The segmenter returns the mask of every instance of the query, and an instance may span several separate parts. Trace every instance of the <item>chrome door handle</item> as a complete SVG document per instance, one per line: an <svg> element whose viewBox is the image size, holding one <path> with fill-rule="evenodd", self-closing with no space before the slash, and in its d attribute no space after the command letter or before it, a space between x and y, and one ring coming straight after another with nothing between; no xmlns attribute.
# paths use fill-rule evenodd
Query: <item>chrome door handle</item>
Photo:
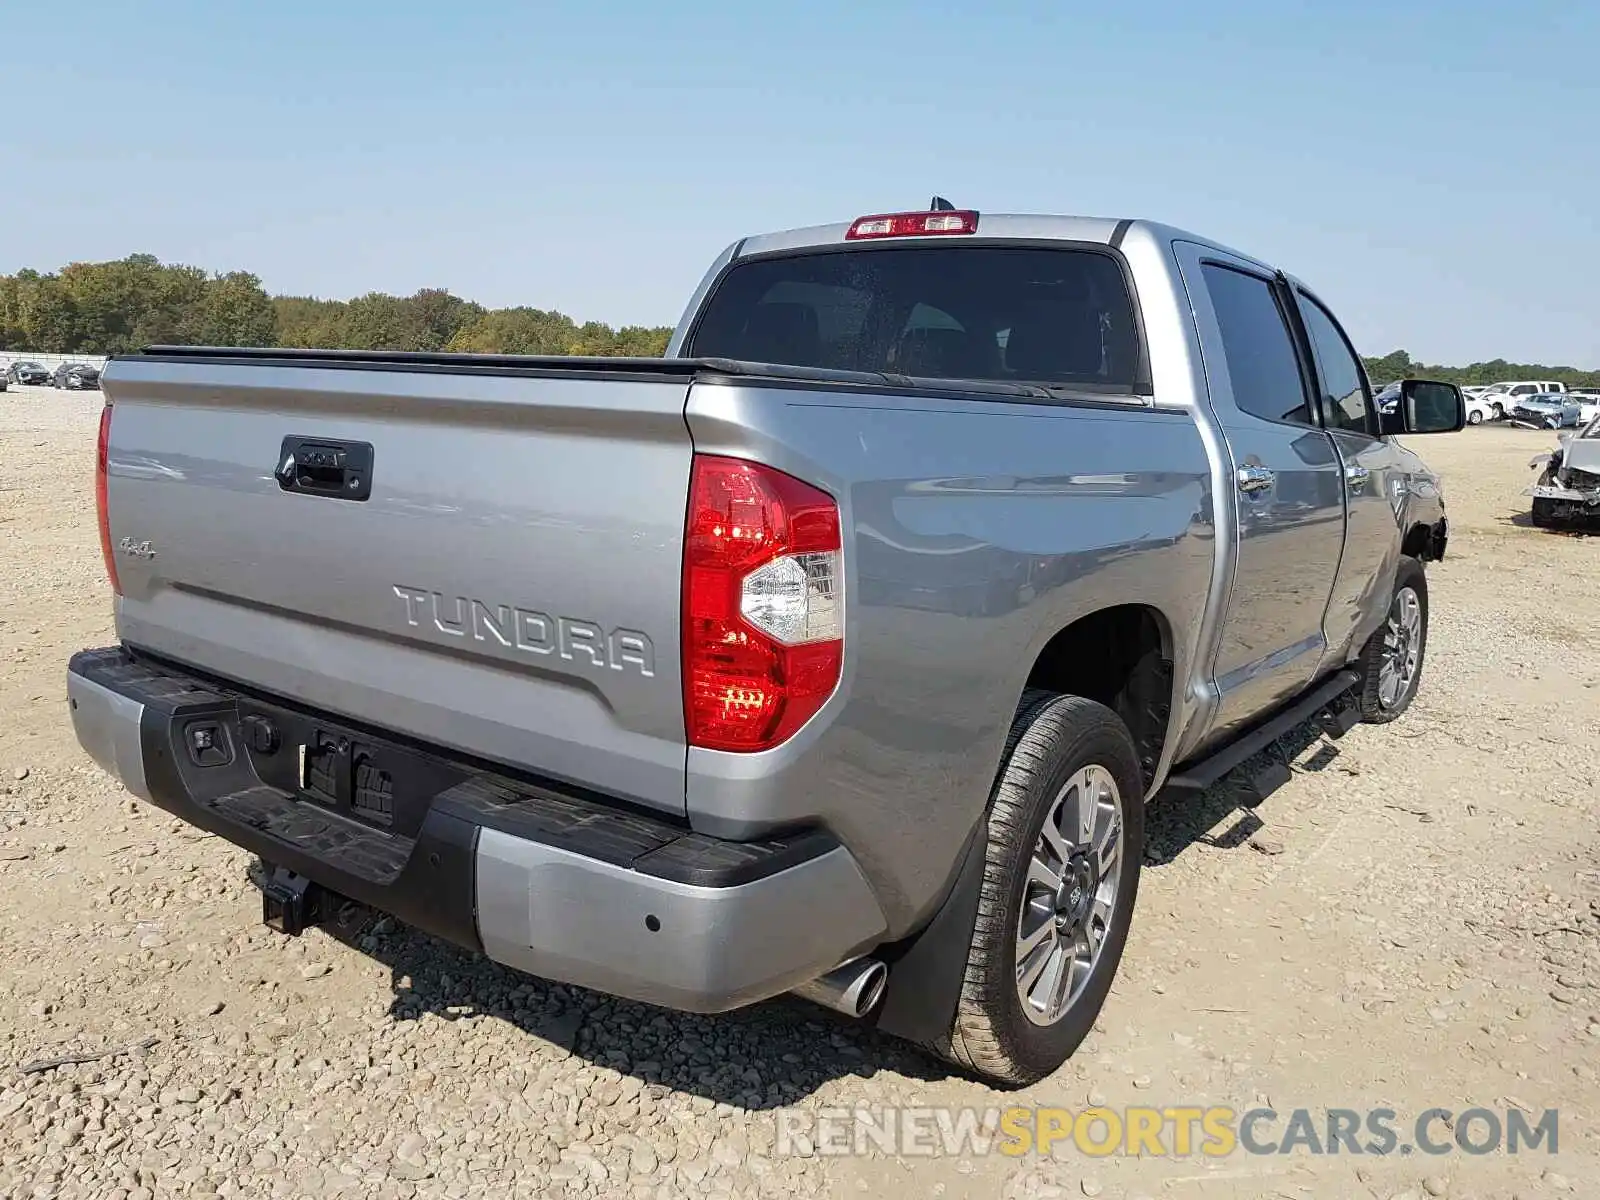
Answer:
<svg viewBox="0 0 1600 1200"><path fill-rule="evenodd" d="M1345 467L1345 474L1348 490L1352 492L1357 492L1363 490L1369 480L1370 472L1367 468L1355 465Z"/></svg>
<svg viewBox="0 0 1600 1200"><path fill-rule="evenodd" d="M1257 466L1247 466L1238 468L1237 479L1239 489L1248 494L1256 494L1269 490L1275 482L1275 473L1268 468Z"/></svg>

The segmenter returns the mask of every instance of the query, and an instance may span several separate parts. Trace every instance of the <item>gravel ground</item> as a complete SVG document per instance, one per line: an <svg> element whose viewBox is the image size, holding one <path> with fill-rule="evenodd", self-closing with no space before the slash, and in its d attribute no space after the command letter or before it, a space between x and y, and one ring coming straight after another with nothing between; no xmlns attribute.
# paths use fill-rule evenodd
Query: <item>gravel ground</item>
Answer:
<svg viewBox="0 0 1600 1200"><path fill-rule="evenodd" d="M1444 475L1454 530L1449 559L1430 570L1433 618L1423 694L1399 724L1359 728L1338 743L1293 737L1295 778L1253 813L1238 807L1229 781L1197 801L1153 807L1149 861L1124 969L1095 1034L1056 1076L1007 1099L900 1046L787 1000L719 1019L677 1015L515 975L401 928L381 926L351 945L320 931L289 940L264 929L245 854L130 799L76 749L63 702L62 669L72 650L113 640L89 486L97 398L18 388L0 395L0 1196L916 1196L1491 1197L1600 1194L1600 855L1600 539L1550 534L1527 526L1526 462L1551 436L1493 427L1420 442ZM777 1118L836 1106L1012 1104L1390 1106L1406 1117L1431 1107L1560 1108L1560 1153L1517 1156L1184 1158L806 1157L776 1152ZM94 1061L30 1070L42 1059L93 1055Z"/></svg>

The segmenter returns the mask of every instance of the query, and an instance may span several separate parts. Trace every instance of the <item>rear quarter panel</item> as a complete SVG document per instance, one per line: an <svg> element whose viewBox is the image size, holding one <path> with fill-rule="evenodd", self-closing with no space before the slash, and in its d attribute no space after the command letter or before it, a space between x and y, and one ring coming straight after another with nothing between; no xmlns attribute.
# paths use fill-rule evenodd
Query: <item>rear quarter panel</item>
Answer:
<svg viewBox="0 0 1600 1200"><path fill-rule="evenodd" d="M1110 405L1087 407L728 384L694 386L686 413L697 451L755 458L822 487L839 499L846 536L846 667L840 687L828 704L790 743L764 754L736 755L690 748L686 807L697 828L740 837L774 826L818 817L851 847L877 892L894 936L908 932L938 899L966 837L984 811L1012 715L1038 652L1053 635L1079 617L1115 604L1144 603L1164 614L1175 649L1175 679L1187 679L1213 573L1210 462L1190 412Z"/></svg>

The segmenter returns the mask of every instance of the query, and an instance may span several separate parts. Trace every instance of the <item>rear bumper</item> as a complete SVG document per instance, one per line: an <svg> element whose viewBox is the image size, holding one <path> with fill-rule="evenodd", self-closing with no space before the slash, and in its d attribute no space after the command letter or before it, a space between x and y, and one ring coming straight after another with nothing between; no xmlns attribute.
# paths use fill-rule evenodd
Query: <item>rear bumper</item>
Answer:
<svg viewBox="0 0 1600 1200"><path fill-rule="evenodd" d="M321 886L519 970L666 1007L703 1013L732 1009L787 991L881 940L886 926L872 892L849 852L825 833L810 831L760 842L722 841L582 795L552 789L197 676L175 667L114 649L81 652L69 664L67 687L74 728L84 749L135 795ZM348 786L316 799L305 787L304 747L322 744L392 770L387 813L352 805ZM191 750L195 731L205 731L211 751Z"/></svg>

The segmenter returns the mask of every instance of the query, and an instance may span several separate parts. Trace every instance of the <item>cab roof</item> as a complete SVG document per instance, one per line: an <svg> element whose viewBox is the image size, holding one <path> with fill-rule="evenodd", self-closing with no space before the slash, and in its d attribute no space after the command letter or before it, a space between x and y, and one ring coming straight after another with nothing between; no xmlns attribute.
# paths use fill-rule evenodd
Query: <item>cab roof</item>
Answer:
<svg viewBox="0 0 1600 1200"><path fill-rule="evenodd" d="M1077 242L1120 247L1133 238L1168 243L1177 239L1201 244L1270 271L1276 269L1252 255L1180 228L1142 219L1063 215L994 213L980 212L975 235L906 237L887 240L908 244L942 244L966 238ZM749 236L738 243L733 258L850 244L846 235L858 219L815 225Z"/></svg>

